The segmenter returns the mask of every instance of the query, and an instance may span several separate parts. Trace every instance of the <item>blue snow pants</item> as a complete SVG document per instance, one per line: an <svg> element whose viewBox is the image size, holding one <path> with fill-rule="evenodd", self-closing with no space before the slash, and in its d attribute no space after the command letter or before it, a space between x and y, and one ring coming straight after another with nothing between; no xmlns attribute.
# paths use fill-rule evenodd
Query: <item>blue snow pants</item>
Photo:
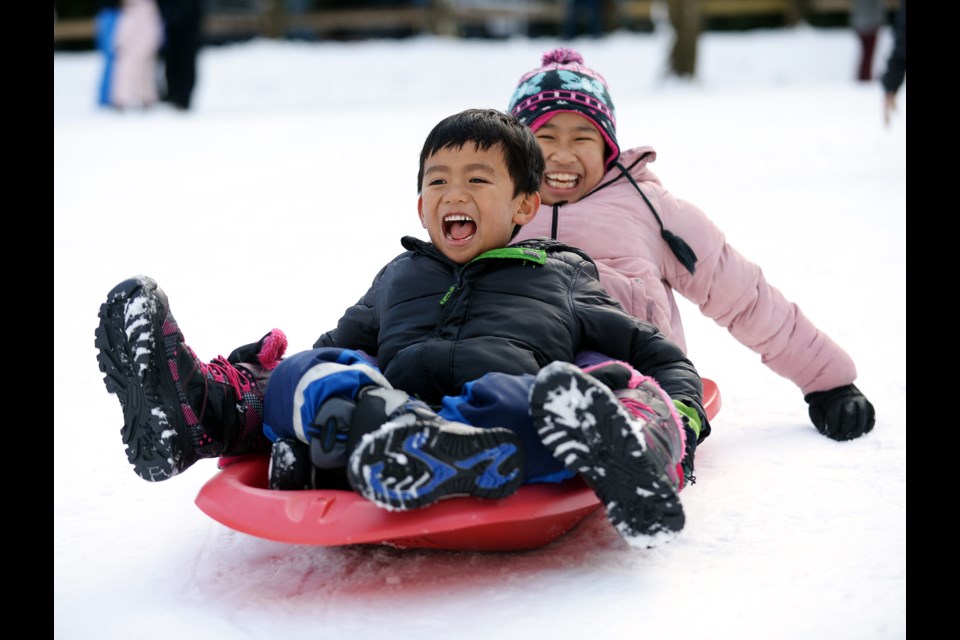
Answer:
<svg viewBox="0 0 960 640"><path fill-rule="evenodd" d="M359 351L335 348L318 348L295 354L284 359L271 374L264 399L264 433L269 440L296 439L309 444L310 436L307 428L314 420L318 409L327 400L334 397L353 399L361 387L370 385L391 386L379 370L374 359ZM531 374L513 375L490 373L465 384L460 395L443 397L440 407L433 408L441 418L482 428L501 427L514 431L522 441L524 453L525 483L562 481L575 475L555 459L538 437L529 409L529 394L534 378Z"/></svg>

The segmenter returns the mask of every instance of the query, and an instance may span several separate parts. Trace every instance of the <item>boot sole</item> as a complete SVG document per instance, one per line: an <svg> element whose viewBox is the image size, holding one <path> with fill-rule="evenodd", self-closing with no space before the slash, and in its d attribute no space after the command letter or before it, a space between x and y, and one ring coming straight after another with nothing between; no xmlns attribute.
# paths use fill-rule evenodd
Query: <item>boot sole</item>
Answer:
<svg viewBox="0 0 960 640"><path fill-rule="evenodd" d="M178 398L177 389L167 366L158 366L157 357L164 354L162 315L169 311L166 296L149 277L127 279L112 289L99 311L100 322L95 332L95 345L98 350L97 360L108 392L117 396L123 409L124 421L121 433L127 456L136 474L145 480L153 482L165 480L177 474L182 468L184 448L181 441L182 428L178 423L181 407L166 405L160 398ZM149 326L144 324L143 313L136 313L138 305L153 311Z"/></svg>
<svg viewBox="0 0 960 640"><path fill-rule="evenodd" d="M542 442L568 470L580 474L605 506L608 518L625 540L634 547L651 548L675 538L684 526L685 516L676 491L667 477L645 451L644 436L616 396L608 389L572 365L557 363L548 365L538 376L531 392L531 411Z"/></svg>
<svg viewBox="0 0 960 640"><path fill-rule="evenodd" d="M499 428L455 431L419 422L408 424L392 422L365 436L351 456L348 467L348 477L352 487L359 493L382 508L400 511L424 507L442 499L458 496L470 496L487 499L501 499L513 494L523 482L521 443L517 435L510 430Z"/></svg>

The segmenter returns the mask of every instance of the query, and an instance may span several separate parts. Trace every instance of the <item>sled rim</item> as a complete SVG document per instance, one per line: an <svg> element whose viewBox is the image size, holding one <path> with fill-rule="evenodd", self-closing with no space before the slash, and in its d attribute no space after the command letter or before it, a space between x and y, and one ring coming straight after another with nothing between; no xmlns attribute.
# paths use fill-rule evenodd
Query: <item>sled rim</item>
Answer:
<svg viewBox="0 0 960 640"><path fill-rule="evenodd" d="M381 508L352 491L328 490L277 491L266 488L269 456L259 455L239 459L220 471L201 488L195 502L207 515L234 530L275 541L320 546L332 546L375 543L395 546L485 550L517 550L543 546L571 528L600 505L595 495L578 477L562 483L524 485L508 498L497 500L462 497L443 500L423 509L392 512Z"/></svg>
<svg viewBox="0 0 960 640"><path fill-rule="evenodd" d="M525 550L542 547L563 535L600 506L598 498L579 477L560 483L523 484L512 496L499 500L486 500L470 497L449 498L422 509L407 511L387 511L350 490L318 490L280 491L267 489L269 455L258 455L221 460L222 469L201 488L194 503L209 516L233 530L273 541L316 546L335 546L365 544L383 544L405 548L426 548L473 551L502 551ZM713 380L703 379L703 404L709 420L716 416L721 404L719 389Z"/></svg>

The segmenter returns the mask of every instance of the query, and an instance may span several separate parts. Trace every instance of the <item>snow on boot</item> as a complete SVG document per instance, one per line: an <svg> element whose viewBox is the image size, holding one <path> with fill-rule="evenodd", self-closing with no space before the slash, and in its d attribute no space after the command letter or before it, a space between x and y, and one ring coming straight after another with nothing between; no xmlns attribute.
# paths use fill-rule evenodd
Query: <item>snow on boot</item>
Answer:
<svg viewBox="0 0 960 640"><path fill-rule="evenodd" d="M683 452L682 429L669 399L652 379L648 378L633 390L634 401L647 407L635 417L608 387L570 363L553 362L539 372L531 390L531 410L540 439L560 462L569 470L580 474L605 505L608 518L623 538L633 547L650 548L674 539L684 526L685 518L677 493L679 488L676 469Z"/></svg>
<svg viewBox="0 0 960 640"><path fill-rule="evenodd" d="M523 482L521 442L515 432L502 428L479 428L441 418L423 403L411 399L401 391L379 387L367 387L359 395L357 412L365 412L364 424L357 424L357 431L363 431L378 420L374 417L379 410L381 426L362 435L357 444L350 447L348 478L355 491L386 510L407 510L427 506L439 500L456 496L470 496L489 499L504 498L514 493Z"/></svg>
<svg viewBox="0 0 960 640"><path fill-rule="evenodd" d="M282 439L276 441L272 444L271 457L268 469L268 488L272 490L305 490L317 488L314 473L315 467L311 464L309 446L295 439Z"/></svg>
<svg viewBox="0 0 960 640"><path fill-rule="evenodd" d="M166 480L185 470L199 459L269 451L269 443L262 435L262 388L265 368L245 365L235 366L220 356L210 363L202 363L188 346L170 310L167 297L154 280L144 275L123 281L112 289L99 311L100 322L95 332L98 362L108 392L117 395L123 410L124 422L121 432L128 459L138 476L149 481Z"/></svg>
<svg viewBox="0 0 960 640"><path fill-rule="evenodd" d="M313 421L305 428L311 443L305 443L295 438L281 438L273 442L271 459L268 471L268 488L275 490L289 490L349 488L343 475L346 466L348 445L353 417L356 411L356 402L336 395L322 403Z"/></svg>

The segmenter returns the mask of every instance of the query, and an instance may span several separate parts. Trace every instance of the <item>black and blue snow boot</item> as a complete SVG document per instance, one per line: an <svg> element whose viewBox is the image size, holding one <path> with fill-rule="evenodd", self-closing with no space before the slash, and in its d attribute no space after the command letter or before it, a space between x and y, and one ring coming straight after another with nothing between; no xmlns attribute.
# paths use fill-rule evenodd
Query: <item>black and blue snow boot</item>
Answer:
<svg viewBox="0 0 960 640"><path fill-rule="evenodd" d="M414 400L399 390L370 386L361 391L354 420L356 428L349 450L348 478L353 489L385 510L408 510L424 507L443 499L458 496L469 496L488 499L500 499L512 495L523 482L523 454L519 437L506 428L479 428L441 418L424 403Z"/></svg>

